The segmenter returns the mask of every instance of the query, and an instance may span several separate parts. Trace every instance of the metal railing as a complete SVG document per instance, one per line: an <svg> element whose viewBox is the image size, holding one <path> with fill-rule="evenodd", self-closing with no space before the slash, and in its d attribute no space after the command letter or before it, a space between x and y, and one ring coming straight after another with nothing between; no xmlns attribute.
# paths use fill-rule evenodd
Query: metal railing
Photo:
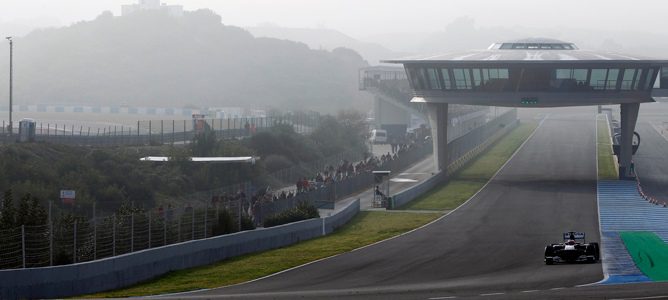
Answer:
<svg viewBox="0 0 668 300"><path fill-rule="evenodd" d="M316 114L306 114L302 115L285 115L281 116L216 119L181 120L159 120L137 121L136 126L126 125L99 126L95 127L81 125L44 122L36 122L34 141L74 145L114 146L127 145L149 145L183 143L191 142L196 134L206 129L212 130L218 138L227 139L238 139L247 137L280 124L287 124L292 126L297 133L304 134L311 133L320 124L320 116ZM9 143L18 141L18 128L13 128L11 136L8 126L8 122L2 121L2 128L0 128L0 142Z"/></svg>
<svg viewBox="0 0 668 300"><path fill-rule="evenodd" d="M244 229L240 217L243 198L234 201L196 208L192 207L132 213L88 220L81 218L62 218L49 222L45 225L24 225L15 228L0 230L0 269L41 267L89 261L192 240L201 239Z"/></svg>

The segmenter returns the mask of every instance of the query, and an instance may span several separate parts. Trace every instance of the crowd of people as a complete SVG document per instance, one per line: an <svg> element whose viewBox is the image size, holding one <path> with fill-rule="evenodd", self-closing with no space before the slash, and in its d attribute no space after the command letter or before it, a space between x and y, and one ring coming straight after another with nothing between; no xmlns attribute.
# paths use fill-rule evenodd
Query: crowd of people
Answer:
<svg viewBox="0 0 668 300"><path fill-rule="evenodd" d="M355 163L344 159L338 165L327 165L323 170L316 172L314 176L310 178L304 177L298 179L293 187L283 189L274 192L267 188L262 195L258 195L257 201L276 201L291 198L323 187L335 182L339 182L377 169L382 166L391 161L396 160L408 151L417 146L416 140L411 139L409 143L399 144L391 148L391 152L377 156L370 156Z"/></svg>
<svg viewBox="0 0 668 300"><path fill-rule="evenodd" d="M344 159L339 163L335 165L326 165L323 170L316 172L313 177L303 177L297 180L294 186L275 190L270 187L249 191L251 197L247 197L245 192L241 189L235 193L225 193L214 196L211 200L213 205L218 204L224 206L228 206L234 202L238 203L241 202L242 210L255 219L262 206L262 205L287 199L291 199L327 186L333 183L352 178L361 174L368 173L381 167L387 163L398 159L405 153L416 147L418 143L412 138L409 143L399 144L391 148L391 151L379 156L369 156L357 162L353 162Z"/></svg>

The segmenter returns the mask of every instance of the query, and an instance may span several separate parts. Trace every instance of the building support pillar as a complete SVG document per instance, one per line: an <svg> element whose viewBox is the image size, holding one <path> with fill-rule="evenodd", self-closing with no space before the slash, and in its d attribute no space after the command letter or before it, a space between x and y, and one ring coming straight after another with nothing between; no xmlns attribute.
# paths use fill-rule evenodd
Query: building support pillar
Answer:
<svg viewBox="0 0 668 300"><path fill-rule="evenodd" d="M448 123L448 103L427 103L428 116L431 129L431 133L433 145L434 161L435 172L444 171L447 169L448 163L447 139Z"/></svg>
<svg viewBox="0 0 668 300"><path fill-rule="evenodd" d="M625 104L621 104L620 107L621 130L619 160L619 180L633 179L635 176L631 167L632 161L632 144L634 133L639 111L639 103L629 103Z"/></svg>

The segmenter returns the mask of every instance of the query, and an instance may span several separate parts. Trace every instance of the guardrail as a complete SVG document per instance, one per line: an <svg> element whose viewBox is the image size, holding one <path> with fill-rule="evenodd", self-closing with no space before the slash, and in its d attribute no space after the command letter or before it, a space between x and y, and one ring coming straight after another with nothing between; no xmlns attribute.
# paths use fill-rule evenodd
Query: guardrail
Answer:
<svg viewBox="0 0 668 300"><path fill-rule="evenodd" d="M62 266L24 269L0 270L0 299L65 297L116 289L137 283L172 271L205 265L229 258L245 254L282 247L330 233L347 222L360 211L360 203L358 198L333 215L317 219L313 219L267 228L258 229L149 249L129 254L88 262Z"/></svg>

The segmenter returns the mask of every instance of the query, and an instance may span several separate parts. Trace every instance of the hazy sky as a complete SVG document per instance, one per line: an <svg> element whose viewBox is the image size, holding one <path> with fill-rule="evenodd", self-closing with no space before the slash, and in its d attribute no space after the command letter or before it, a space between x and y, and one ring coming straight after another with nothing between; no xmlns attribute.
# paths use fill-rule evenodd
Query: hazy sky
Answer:
<svg viewBox="0 0 668 300"><path fill-rule="evenodd" d="M182 4L187 10L210 8L222 16L223 23L240 26L253 26L263 23L271 23L288 27L321 27L337 29L357 38L372 34L394 32L430 32L440 30L457 17L466 16L475 18L477 26L524 26L537 28L580 27L597 29L655 31L665 30L668 21L666 13L668 6L663 1L651 0L620 1L615 0L460 0L301 0L171 0L166 4ZM34 23L39 26L46 24L67 25L76 21L93 19L103 11L108 10L119 16L121 4L135 3L135 0L1 0L0 23Z"/></svg>

